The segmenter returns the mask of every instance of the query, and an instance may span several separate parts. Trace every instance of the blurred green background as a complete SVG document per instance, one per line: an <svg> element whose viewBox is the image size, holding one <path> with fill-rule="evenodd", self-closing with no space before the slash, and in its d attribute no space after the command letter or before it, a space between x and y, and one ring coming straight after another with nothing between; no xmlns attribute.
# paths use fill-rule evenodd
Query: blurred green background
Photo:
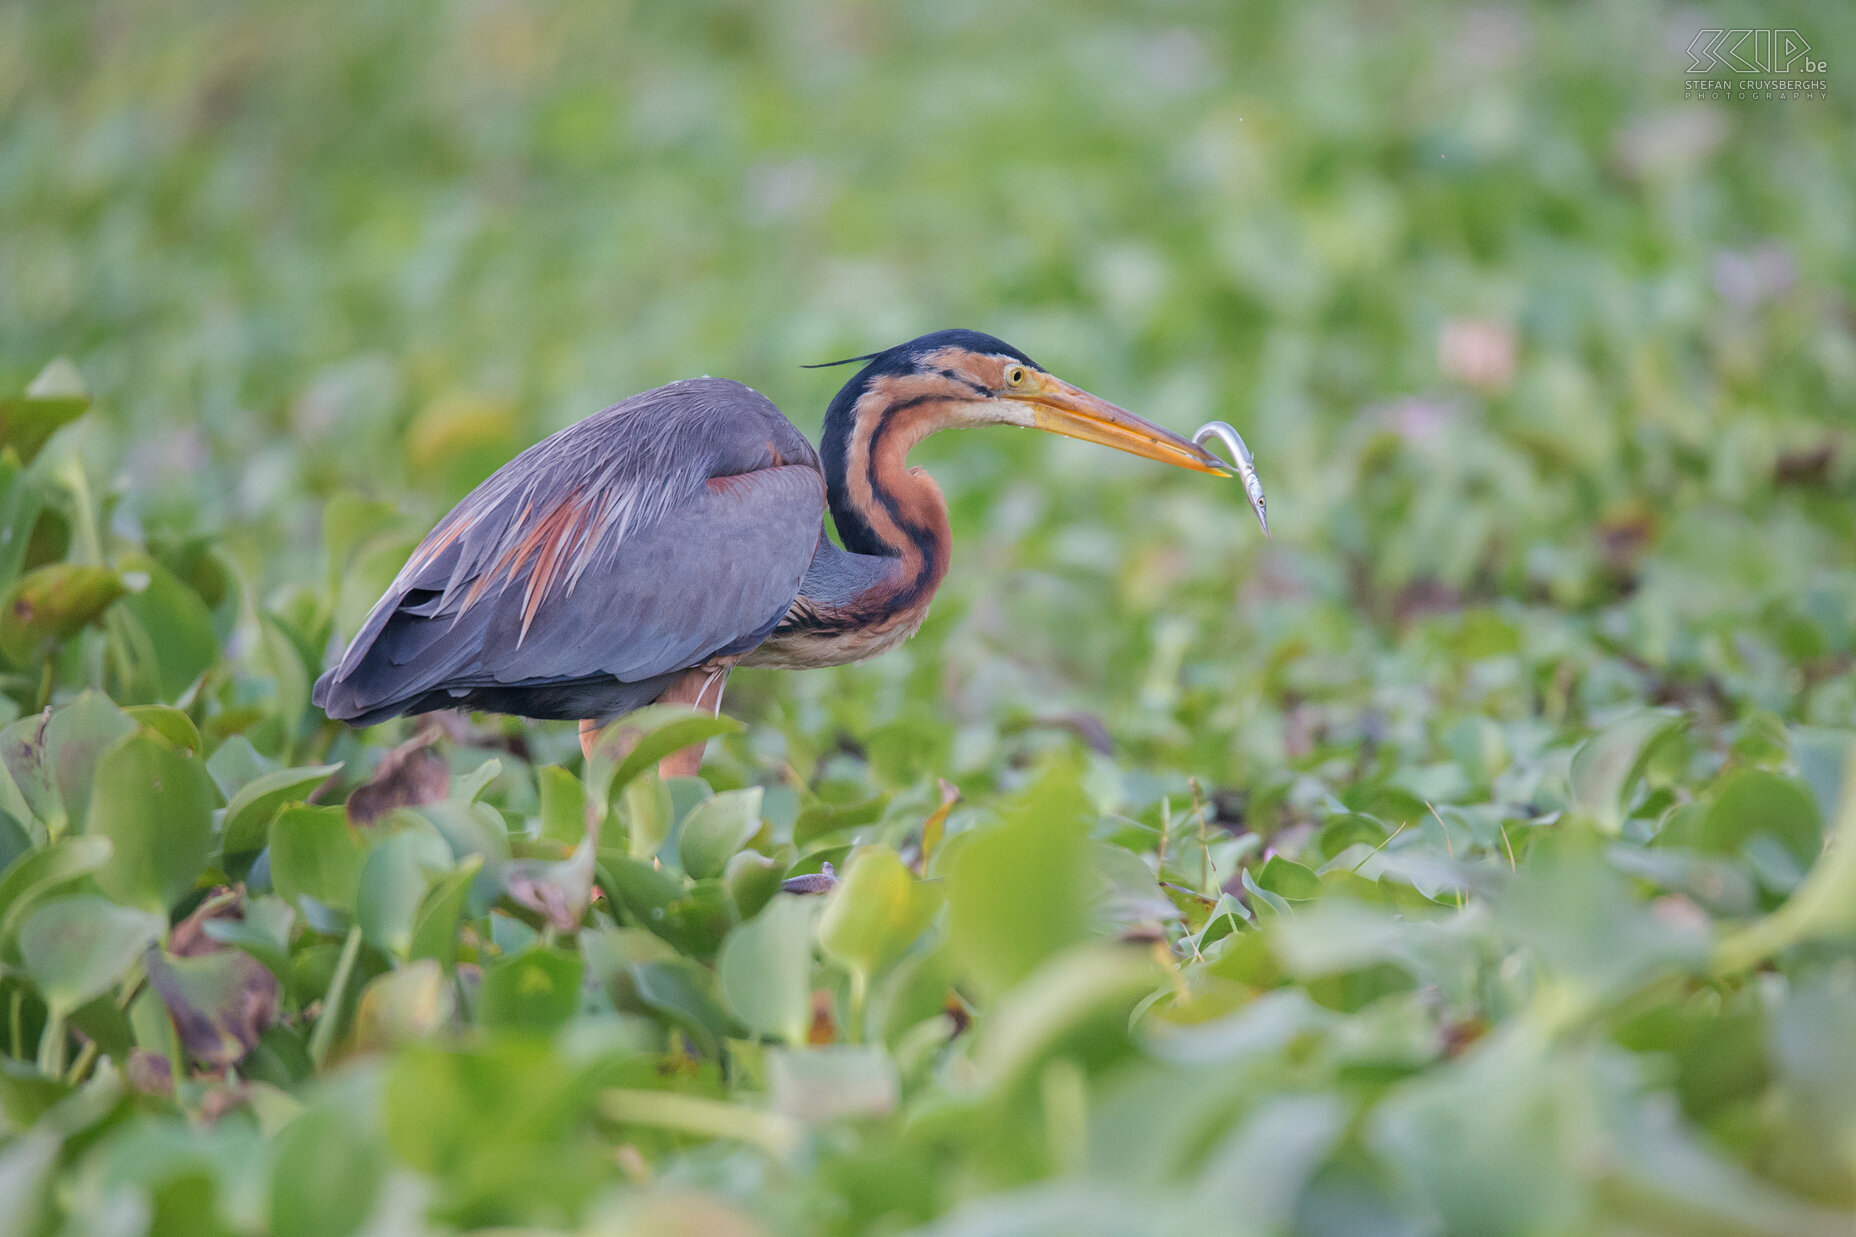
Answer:
<svg viewBox="0 0 1856 1237"><path fill-rule="evenodd" d="M132 594L100 627L14 637L0 623L0 712L34 713L104 688L120 705L179 705L224 802L260 772L347 764L328 800L378 770L410 723L358 737L305 709L306 690L432 520L530 441L649 385L707 372L745 381L811 434L844 372L802 365L952 325L1007 338L1058 375L1177 429L1236 423L1257 453L1275 538L1265 541L1235 488L1094 448L1005 431L944 435L914 456L949 496L955 564L926 627L908 646L869 664L806 674L742 672L729 709L751 724L713 745L707 783L767 790L754 843L782 873L846 863L854 842L928 852L926 824L949 778L966 798L932 824L951 838L997 831L992 884L916 863L955 900L911 973L956 981L984 1035L951 1063L872 1027L900 1064L901 1109L874 1127L854 1102L813 1126L797 1161L782 1127L742 1147L667 1108L683 1140L606 1143L574 1189L476 1179L480 1163L391 1136L425 1183L404 1197L324 1148L425 1057L368 1065L317 1091L309 1059L267 1078L322 1126L258 1108L276 1199L314 1198L331 1181L376 1215L640 1231L751 1231L681 1196L617 1213L579 1205L614 1180L704 1187L776 1231L1421 1233L1834 1232L1856 1199L1854 873L1805 875L1834 830L1846 733L1856 724L1856 8L1823 4L107 3L18 0L0 7L0 392L19 392L53 357L73 362L95 403L39 457L53 516L20 528L25 565L150 561L200 598L182 620ZM569 727L482 723L434 749L516 838L516 858L567 861L548 821L551 760L581 772ZM1706 28L1795 29L1830 66L1810 98L1687 98L1690 44ZM63 1146L60 1180L135 1179L152 1216L285 1232L292 1208L239 1202L234 1151L191 1147L216 1185L205 1204L146 1166L160 1156ZM288 1015L270 1034L335 1034L345 986L412 964L371 933L345 971L342 915L286 926ZM629 989L605 1013L656 1019L703 1096L746 1103L809 1079ZM1152 934L1168 945L1139 1013L1207 1025L1206 1039L1156 1049L1087 1020L1127 1021L1128 971L1036 971L1079 937ZM437 1122L496 1125L533 1072L569 1066L576 1018L543 1065L501 1039L483 1085ZM465 956L584 958L483 905L460 928ZM816 979L842 1022L893 957L846 962L827 929ZM11 1058L43 1061L43 977L12 957L0 924L0 966L27 1013ZM68 822L36 800L19 763L1 804L41 855ZM1361 862L1405 929L1290 907L1355 897ZM43 1142L36 1108L11 1099L0 1169ZM161 910L178 921L220 877L239 875L230 844ZM711 984L720 936L670 934L673 951ZM737 900L718 932L773 931ZM702 863L678 875L699 904L720 879ZM1030 1025L986 1031L990 1006L1017 1008Z"/></svg>

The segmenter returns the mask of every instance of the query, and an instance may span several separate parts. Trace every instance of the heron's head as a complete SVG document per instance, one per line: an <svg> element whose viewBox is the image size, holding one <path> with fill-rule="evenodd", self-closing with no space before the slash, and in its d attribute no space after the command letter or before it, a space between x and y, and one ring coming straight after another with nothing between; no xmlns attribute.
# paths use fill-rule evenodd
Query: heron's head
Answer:
<svg viewBox="0 0 1856 1237"><path fill-rule="evenodd" d="M1232 468L1197 444L1054 376L1010 344L982 332L957 329L931 333L879 353L850 359L869 363L841 389L828 411L825 430L827 460L859 438L898 431L909 444L938 429L971 426L1006 425L1037 429L1092 442L1179 467L1222 476L1232 475Z"/></svg>

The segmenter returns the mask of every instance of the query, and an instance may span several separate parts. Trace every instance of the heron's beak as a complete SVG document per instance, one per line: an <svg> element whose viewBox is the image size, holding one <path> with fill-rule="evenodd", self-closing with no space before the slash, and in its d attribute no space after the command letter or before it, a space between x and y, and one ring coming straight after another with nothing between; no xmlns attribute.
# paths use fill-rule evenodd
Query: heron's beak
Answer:
<svg viewBox="0 0 1856 1237"><path fill-rule="evenodd" d="M1034 375L1035 389L1006 392L1003 397L1030 404L1034 428L1087 441L1183 468L1221 476L1234 476L1233 469L1219 458L1193 442L1068 383L1044 373Z"/></svg>

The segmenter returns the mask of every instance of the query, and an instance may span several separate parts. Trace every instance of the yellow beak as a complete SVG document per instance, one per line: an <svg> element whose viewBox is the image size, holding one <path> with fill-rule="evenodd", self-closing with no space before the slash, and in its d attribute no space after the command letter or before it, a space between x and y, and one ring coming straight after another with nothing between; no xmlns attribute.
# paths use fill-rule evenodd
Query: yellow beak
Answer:
<svg viewBox="0 0 1856 1237"><path fill-rule="evenodd" d="M1034 428L1102 445L1183 468L1219 476L1234 476L1233 469L1213 454L1193 442L1068 383L1044 373L1034 373L1026 390L1003 392L1004 397L1031 404Z"/></svg>

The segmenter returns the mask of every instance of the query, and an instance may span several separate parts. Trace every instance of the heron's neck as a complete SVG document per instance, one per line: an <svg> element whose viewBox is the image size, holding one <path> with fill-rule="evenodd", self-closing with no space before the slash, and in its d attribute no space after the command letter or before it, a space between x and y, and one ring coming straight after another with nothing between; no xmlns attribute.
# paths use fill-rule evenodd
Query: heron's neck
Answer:
<svg viewBox="0 0 1856 1237"><path fill-rule="evenodd" d="M912 392L905 377L877 377L860 391L842 391L827 415L822 454L832 515L844 547L853 553L891 558L930 592L945 574L951 537L945 501L938 486L923 470L907 466L907 454L916 443L950 421L944 396Z"/></svg>

